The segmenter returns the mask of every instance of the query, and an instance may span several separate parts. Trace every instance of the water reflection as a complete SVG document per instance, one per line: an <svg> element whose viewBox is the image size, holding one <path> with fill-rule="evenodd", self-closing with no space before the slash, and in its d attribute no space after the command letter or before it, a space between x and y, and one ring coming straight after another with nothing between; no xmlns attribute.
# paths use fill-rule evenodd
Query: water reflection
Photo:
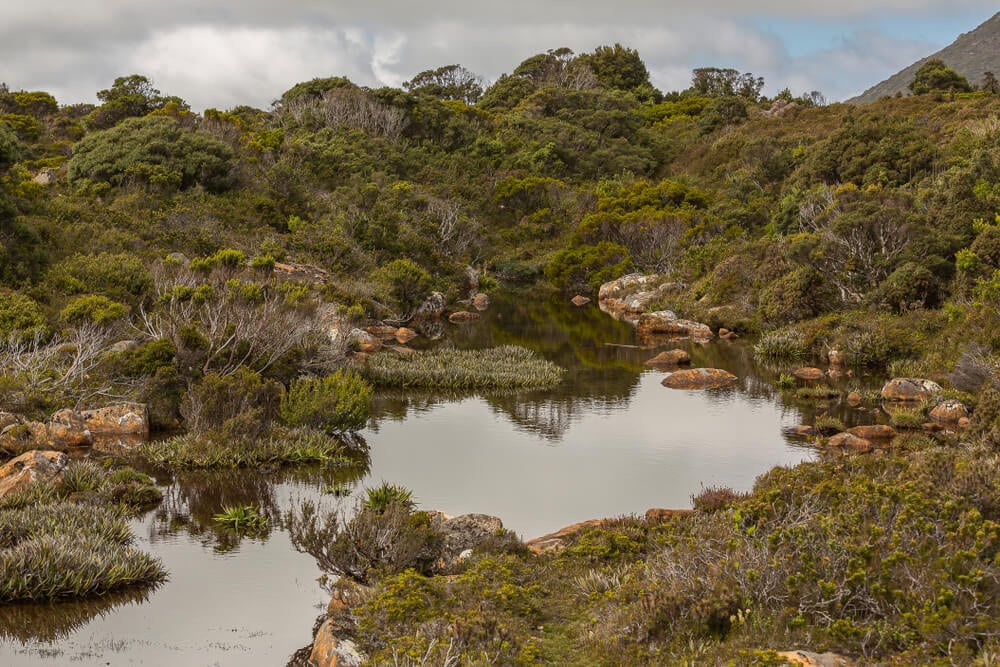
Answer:
<svg viewBox="0 0 1000 667"><path fill-rule="evenodd" d="M146 603L157 586L152 586L140 590L123 592L93 600L52 604L32 604L0 605L0 639L7 641L17 641L23 644L31 642L54 642L65 638L94 620L131 606Z"/></svg>

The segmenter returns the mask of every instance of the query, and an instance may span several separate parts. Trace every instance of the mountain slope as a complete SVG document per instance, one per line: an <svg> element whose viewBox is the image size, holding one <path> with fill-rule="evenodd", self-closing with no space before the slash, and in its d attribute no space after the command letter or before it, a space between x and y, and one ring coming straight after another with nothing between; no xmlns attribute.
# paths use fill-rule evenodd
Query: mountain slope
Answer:
<svg viewBox="0 0 1000 667"><path fill-rule="evenodd" d="M985 71L1000 72L1000 12L975 29L958 37L951 45L911 65L847 102L857 104L873 102L884 96L892 96L899 92L909 94L908 86L923 63L932 58L938 58L967 78L971 83L976 84L980 82Z"/></svg>

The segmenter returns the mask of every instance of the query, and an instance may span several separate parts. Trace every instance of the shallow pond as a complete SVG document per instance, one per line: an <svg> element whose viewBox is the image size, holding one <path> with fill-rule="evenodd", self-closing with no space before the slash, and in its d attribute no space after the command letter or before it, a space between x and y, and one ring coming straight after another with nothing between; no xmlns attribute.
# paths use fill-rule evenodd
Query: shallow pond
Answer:
<svg viewBox="0 0 1000 667"><path fill-rule="evenodd" d="M568 370L564 381L556 390L492 396L444 396L421 393L383 393L376 398L372 423L363 433L371 449L368 469L291 469L269 475L253 471L195 472L157 478L165 486L165 503L133 522L140 547L162 558L171 579L157 590L85 604L0 607L0 665L127 664L168 665L282 665L311 640L311 627L329 599L317 581L321 574L311 558L293 550L280 517L304 497L353 506L352 496L335 501L327 491L335 484L348 486L355 496L385 480L410 487L421 507L453 513L478 512L500 516L507 527L529 539L585 519L640 513L650 507L685 508L702 486L722 485L748 491L756 476L776 465L791 464L814 456L812 451L784 438L782 429L809 418L809 407L784 405L772 387L778 371L755 366L748 344L720 341L702 345L686 341L639 347L634 329L599 312L593 304L577 310L563 300L512 294L499 296L478 323L446 327L444 338L427 344L479 347L511 343L529 347ZM695 392L669 390L659 384L666 373L642 365L665 346L687 348L695 366L725 368L741 378L732 388ZM255 504L269 513L273 528L265 538L240 540L216 528L211 517L226 505Z"/></svg>

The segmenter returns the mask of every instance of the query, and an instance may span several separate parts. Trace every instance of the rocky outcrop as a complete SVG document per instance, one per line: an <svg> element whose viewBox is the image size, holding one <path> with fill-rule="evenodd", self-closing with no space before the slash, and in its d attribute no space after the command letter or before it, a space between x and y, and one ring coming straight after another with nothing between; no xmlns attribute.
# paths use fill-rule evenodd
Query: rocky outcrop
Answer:
<svg viewBox="0 0 1000 667"><path fill-rule="evenodd" d="M451 313L448 318L449 322L455 324L470 323L479 320L481 316L479 314L466 311L456 311L458 312Z"/></svg>
<svg viewBox="0 0 1000 667"><path fill-rule="evenodd" d="M45 423L19 420L4 427L0 433L0 448L15 454L37 449L63 451L73 447L91 446L95 444L95 438L122 437L138 441L149 435L149 421L147 405L140 403L121 403L97 409L78 411L67 409L56 412Z"/></svg>
<svg viewBox="0 0 1000 667"><path fill-rule="evenodd" d="M375 325L364 328L364 331L382 340L395 338L398 330L396 327L385 325Z"/></svg>
<svg viewBox="0 0 1000 667"><path fill-rule="evenodd" d="M366 354L371 354L379 351L382 346L382 342L380 338L366 331L355 328L350 333L348 337L350 345L359 352Z"/></svg>
<svg viewBox="0 0 1000 667"><path fill-rule="evenodd" d="M490 303L490 299L488 295L484 293L477 293L472 298L471 302L474 308L478 311L483 311L489 308Z"/></svg>
<svg viewBox="0 0 1000 667"><path fill-rule="evenodd" d="M871 441L848 432L844 432L836 435L830 438L827 442L828 447L835 448L843 448L861 451L866 451L872 449L873 445Z"/></svg>
<svg viewBox="0 0 1000 667"><path fill-rule="evenodd" d="M68 464L68 458L64 453L53 451L36 451L27 452L0 466L0 499L8 494L25 489L36 483L50 483L60 481L64 470Z"/></svg>
<svg viewBox="0 0 1000 667"><path fill-rule="evenodd" d="M128 402L116 404L103 408L82 411L77 413L82 420L84 428L94 435L140 435L145 436L149 434L149 424L147 404ZM64 411L60 411L53 415L50 421L55 422ZM75 417L73 412L69 417L69 424Z"/></svg>
<svg viewBox="0 0 1000 667"><path fill-rule="evenodd" d="M90 432L85 430L79 425L68 425L61 423L47 423L28 421L22 423L11 425L0 431L0 448L9 453L17 455L32 450L46 450L65 451L72 447L90 446L93 442L93 438Z"/></svg>
<svg viewBox="0 0 1000 667"><path fill-rule="evenodd" d="M661 353L645 362L646 366L676 366L690 363L691 359L687 351L679 349L672 349Z"/></svg>
<svg viewBox="0 0 1000 667"><path fill-rule="evenodd" d="M847 433L862 439L871 441L874 440L891 440L897 436L897 431L890 426L884 425L867 425L863 426L859 426L848 429Z"/></svg>
<svg viewBox="0 0 1000 667"><path fill-rule="evenodd" d="M643 335L664 334L668 335L689 337L699 340L709 340L715 337L710 327L705 324L688 320L679 319L672 311L657 311L650 313L642 313L638 318L636 323L638 334Z"/></svg>
<svg viewBox="0 0 1000 667"><path fill-rule="evenodd" d="M810 367L796 369L792 374L795 378L806 381L817 381L822 380L825 376L824 372L818 368Z"/></svg>
<svg viewBox="0 0 1000 667"><path fill-rule="evenodd" d="M498 517L481 514L468 514L452 517L435 512L431 523L442 536L442 550L439 562L439 569L446 569L467 557L469 553L488 539L502 533L504 529L502 521Z"/></svg>
<svg viewBox="0 0 1000 667"><path fill-rule="evenodd" d="M660 283L661 277L657 275L630 274L604 284L600 288L598 294L598 306L605 312L619 319L631 319L645 312L651 304L682 288L679 283Z"/></svg>
<svg viewBox="0 0 1000 667"><path fill-rule="evenodd" d="M958 423L964 418L969 418L969 412L965 405L960 401L952 399L943 401L937 405L930 411L929 415L932 420L945 423Z"/></svg>
<svg viewBox="0 0 1000 667"><path fill-rule="evenodd" d="M412 329L404 327L397 329L394 338L401 344L406 344L418 336L417 332Z"/></svg>
<svg viewBox="0 0 1000 667"><path fill-rule="evenodd" d="M335 623L334 619L328 619L320 627L314 639L312 650L309 657L310 664L316 667L359 667L365 662L366 658L360 651L356 644L349 640L339 640L335 634Z"/></svg>
<svg viewBox="0 0 1000 667"><path fill-rule="evenodd" d="M826 653L820 654L808 651L794 650L790 651L778 652L778 655L784 659L790 664L805 667L854 667L855 663L850 659L835 653Z"/></svg>
<svg viewBox="0 0 1000 667"><path fill-rule="evenodd" d="M881 395L884 400L893 401L920 401L929 400L941 393L942 389L937 383L930 380L915 378L893 378L882 387Z"/></svg>
<svg viewBox="0 0 1000 667"><path fill-rule="evenodd" d="M722 369L706 368L699 368L674 372L662 381L663 386L674 389L696 390L720 387L728 385L738 380L737 376Z"/></svg>
<svg viewBox="0 0 1000 667"><path fill-rule="evenodd" d="M590 298L580 295L576 295L571 299L571 303L576 306L579 307L585 306L591 302Z"/></svg>
<svg viewBox="0 0 1000 667"><path fill-rule="evenodd" d="M432 292L416 311L415 318L435 318L441 316L444 312L446 304L444 295L440 292Z"/></svg>

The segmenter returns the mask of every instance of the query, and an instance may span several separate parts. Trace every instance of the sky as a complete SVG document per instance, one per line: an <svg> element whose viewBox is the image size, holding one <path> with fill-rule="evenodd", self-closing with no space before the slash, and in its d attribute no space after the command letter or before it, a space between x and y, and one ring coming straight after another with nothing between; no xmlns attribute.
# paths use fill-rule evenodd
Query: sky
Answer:
<svg viewBox="0 0 1000 667"><path fill-rule="evenodd" d="M819 89L830 102L850 98L922 57L930 55L996 13L996 0L760 0L616 0L609 2L553 0L367 0L358 3L335 0L55 0L0 0L0 80L14 90L46 90L61 103L96 102L96 91L109 87L116 77L137 73L148 76L162 93L181 97L199 111L209 107L227 109L244 103L264 109L295 83L317 77L346 76L358 84L398 86L422 70L459 63L490 82L532 55L563 46L582 54L600 45L619 43L638 50L649 70L653 84L664 91L686 89L693 67L731 67L765 77L765 94L773 94L787 86L795 95Z"/></svg>

